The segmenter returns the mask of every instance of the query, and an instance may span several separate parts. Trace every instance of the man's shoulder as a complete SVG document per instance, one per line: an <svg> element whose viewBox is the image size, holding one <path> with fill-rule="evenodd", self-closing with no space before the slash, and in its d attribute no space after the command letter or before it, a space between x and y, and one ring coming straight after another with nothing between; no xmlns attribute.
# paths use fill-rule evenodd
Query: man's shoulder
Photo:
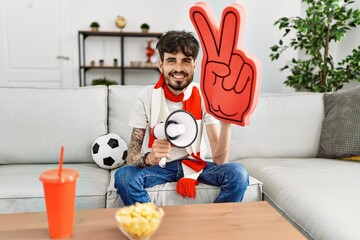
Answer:
<svg viewBox="0 0 360 240"><path fill-rule="evenodd" d="M147 99L151 99L152 92L153 88L153 85L147 85L149 86L145 86L139 93L138 96L139 98L144 100Z"/></svg>
<svg viewBox="0 0 360 240"><path fill-rule="evenodd" d="M154 87L153 85L147 85L145 86L144 86L141 92L143 94L149 93L150 92L151 93Z"/></svg>

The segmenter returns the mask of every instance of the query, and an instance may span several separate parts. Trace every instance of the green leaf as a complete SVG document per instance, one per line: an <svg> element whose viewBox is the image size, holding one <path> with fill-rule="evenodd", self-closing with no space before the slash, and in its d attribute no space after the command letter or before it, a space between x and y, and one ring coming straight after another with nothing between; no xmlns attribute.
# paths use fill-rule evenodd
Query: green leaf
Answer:
<svg viewBox="0 0 360 240"><path fill-rule="evenodd" d="M273 52L275 52L280 48L276 45L275 45L270 48Z"/></svg>
<svg viewBox="0 0 360 240"><path fill-rule="evenodd" d="M295 51L301 51L297 58L292 58L281 70L289 69L289 73L284 84L293 87L297 89L304 88L320 92L335 91L342 88L343 83L353 80L360 80L360 46L352 51L348 57L336 64L334 62L333 51L331 48L337 47L336 44L346 37L347 32L352 28L356 28L360 23L360 9L350 8L350 4L355 2L352 0L300 0L306 4L305 9L306 16L302 18L298 16L289 18L285 17L281 18L275 23L281 30L284 29L284 33L276 45L271 48L273 53L269 55L272 60L277 60L282 52L288 49ZM288 41L284 41L290 32L295 37ZM324 56L325 52L328 55Z"/></svg>
<svg viewBox="0 0 360 240"><path fill-rule="evenodd" d="M280 69L282 71L289 68L289 67L290 66L286 65Z"/></svg>

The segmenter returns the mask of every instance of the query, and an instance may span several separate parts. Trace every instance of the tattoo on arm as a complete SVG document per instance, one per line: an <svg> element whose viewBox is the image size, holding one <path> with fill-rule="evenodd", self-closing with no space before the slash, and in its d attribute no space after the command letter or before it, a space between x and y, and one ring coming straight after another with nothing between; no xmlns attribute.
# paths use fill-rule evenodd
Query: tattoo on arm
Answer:
<svg viewBox="0 0 360 240"><path fill-rule="evenodd" d="M130 144L129 149L129 153L127 158L127 162L129 165L138 166L143 166L143 164L141 160L142 155L141 154L142 145L143 143L146 130L147 129L133 128L133 130L131 136Z"/></svg>

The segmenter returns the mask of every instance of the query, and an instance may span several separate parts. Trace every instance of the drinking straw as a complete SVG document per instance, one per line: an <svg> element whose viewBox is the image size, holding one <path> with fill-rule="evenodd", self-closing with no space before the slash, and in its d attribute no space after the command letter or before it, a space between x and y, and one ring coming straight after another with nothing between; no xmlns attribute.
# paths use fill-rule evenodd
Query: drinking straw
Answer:
<svg viewBox="0 0 360 240"><path fill-rule="evenodd" d="M61 146L60 157L59 163L59 167L58 176L61 177L62 171L63 160L64 152L64 146Z"/></svg>

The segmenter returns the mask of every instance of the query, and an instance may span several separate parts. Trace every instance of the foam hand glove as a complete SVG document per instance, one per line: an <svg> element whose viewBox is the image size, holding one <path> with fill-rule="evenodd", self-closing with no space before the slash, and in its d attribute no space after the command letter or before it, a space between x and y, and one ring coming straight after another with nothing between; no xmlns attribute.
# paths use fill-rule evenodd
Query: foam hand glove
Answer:
<svg viewBox="0 0 360 240"><path fill-rule="evenodd" d="M216 118L223 121L233 123L242 126L249 124L249 117L256 105L260 87L261 75L260 65L254 57L248 57L241 45L239 40L242 36L242 24L244 21L244 12L242 6L237 3L227 7L223 10L220 28L212 11L208 4L204 2L200 2L191 7L190 12L190 18L197 32L203 51L203 57L201 67L201 77L200 82L201 90L205 100L207 112Z"/></svg>

